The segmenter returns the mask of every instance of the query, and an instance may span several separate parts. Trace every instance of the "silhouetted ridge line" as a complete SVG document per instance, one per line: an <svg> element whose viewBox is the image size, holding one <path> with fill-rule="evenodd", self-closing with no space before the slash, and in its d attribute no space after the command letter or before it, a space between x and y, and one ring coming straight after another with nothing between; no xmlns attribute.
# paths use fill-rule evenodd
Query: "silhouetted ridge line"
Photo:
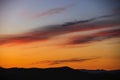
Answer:
<svg viewBox="0 0 120 80"><path fill-rule="evenodd" d="M119 74L120 76L120 70L112 70L108 71L104 70L87 70L81 69L83 70L74 69L70 68L65 66L66 67L50 68L10 68L6 69L4 68L0 68L0 80L120 80Z"/></svg>

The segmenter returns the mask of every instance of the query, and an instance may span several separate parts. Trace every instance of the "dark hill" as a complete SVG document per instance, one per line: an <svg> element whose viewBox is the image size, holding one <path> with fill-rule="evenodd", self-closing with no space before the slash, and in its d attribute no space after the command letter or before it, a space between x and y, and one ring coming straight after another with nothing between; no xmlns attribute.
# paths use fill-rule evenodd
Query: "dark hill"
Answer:
<svg viewBox="0 0 120 80"><path fill-rule="evenodd" d="M38 68L11 68L7 69L3 68L0 68L0 80L120 80L120 70L113 70L109 71L103 70L80 70L74 69L67 67L60 67L58 68L48 68L44 69Z"/></svg>

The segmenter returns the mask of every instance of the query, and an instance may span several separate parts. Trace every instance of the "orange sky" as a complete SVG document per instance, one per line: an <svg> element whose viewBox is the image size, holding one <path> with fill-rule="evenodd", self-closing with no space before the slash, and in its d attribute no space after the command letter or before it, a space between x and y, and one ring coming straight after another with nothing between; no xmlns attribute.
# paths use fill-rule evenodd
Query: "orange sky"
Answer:
<svg viewBox="0 0 120 80"><path fill-rule="evenodd" d="M77 47L59 47L54 45L50 45L54 42L50 41L52 42L41 43L37 42L31 43L27 45L15 46L1 46L1 50L2 54L0 62L1 66L4 67L8 68L11 67L37 67L42 68L51 67L68 66L73 68L86 69L108 69L106 70L113 69L120 69L119 67L120 65L118 64L119 58L120 55L118 54L119 50L118 52L119 43L117 43L119 39L109 39L111 40L106 40L101 42L97 42L87 45L87 46L85 45ZM61 62L60 64L50 65L48 61L48 63L44 62L40 62L40 61L51 60L51 61L58 60L70 59L73 58L77 58L81 59L92 58L96 58L94 59L84 61L76 62Z"/></svg>

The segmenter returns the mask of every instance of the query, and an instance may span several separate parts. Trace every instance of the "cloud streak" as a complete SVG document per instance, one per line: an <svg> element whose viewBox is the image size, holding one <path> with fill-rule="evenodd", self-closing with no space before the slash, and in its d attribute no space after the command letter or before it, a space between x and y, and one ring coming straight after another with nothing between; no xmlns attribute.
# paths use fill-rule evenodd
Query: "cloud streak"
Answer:
<svg viewBox="0 0 120 80"><path fill-rule="evenodd" d="M112 9L111 14L107 15L105 15L97 17L98 18L107 18L116 16L120 16L120 8L117 8L113 10Z"/></svg>
<svg viewBox="0 0 120 80"><path fill-rule="evenodd" d="M92 43L93 42L106 40L112 38L116 38L120 37L120 29L113 29L115 30L110 30L102 31L88 35L79 36L75 36L70 39L69 39L68 43L64 44L65 45L72 45L85 44Z"/></svg>
<svg viewBox="0 0 120 80"><path fill-rule="evenodd" d="M69 4L69 5L62 7L54 8L44 12L38 13L32 16L31 18L33 19L37 19L44 16L51 16L51 15L63 13L63 12L72 7L76 5L74 4Z"/></svg>
<svg viewBox="0 0 120 80"><path fill-rule="evenodd" d="M78 58L74 58L61 60L50 60L40 61L32 63L33 64L40 64L45 63L49 65L54 65L66 63L73 63L80 62L84 62L96 59L100 58L98 57L94 57L96 58L84 58L82 59Z"/></svg>
<svg viewBox="0 0 120 80"><path fill-rule="evenodd" d="M109 28L117 28L114 26L120 26L120 19L118 19L114 18L116 19L98 20L102 17L96 17L98 18L93 18L86 20L81 20L73 22L68 22L58 25L48 25L50 26L34 29L33 29L28 32L17 35L8 36L4 36L0 37L0 45L8 44L11 43L15 43L22 44L34 42L41 41L48 41L53 38L57 36L58 36L71 33L76 32L84 32L96 30L104 29L108 28L109 29ZM70 39L70 43L68 44L78 44L91 42L104 40L106 39L117 37L115 36L120 37L117 35L120 35L119 33L119 29L115 31L118 31L116 32L115 33L114 29L112 30L114 31L110 30L109 30L106 32L104 31L96 33L89 35L85 35L77 37L76 36L72 39ZM101 36L99 35L102 34Z"/></svg>

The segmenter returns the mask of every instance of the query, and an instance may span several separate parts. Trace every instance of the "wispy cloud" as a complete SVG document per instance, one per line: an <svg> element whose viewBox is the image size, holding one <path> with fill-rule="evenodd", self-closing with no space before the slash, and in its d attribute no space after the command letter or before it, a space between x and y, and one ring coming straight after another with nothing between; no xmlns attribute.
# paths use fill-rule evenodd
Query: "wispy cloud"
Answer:
<svg viewBox="0 0 120 80"><path fill-rule="evenodd" d="M120 37L120 29L113 29L115 30L110 30L102 31L95 33L87 35L77 36L75 36L70 39L68 39L70 40L66 42L69 42L63 45L74 45L83 44L87 44L93 42L105 40L107 39Z"/></svg>
<svg viewBox="0 0 120 80"><path fill-rule="evenodd" d="M115 19L117 18L101 20L98 19L102 17L96 17L98 18L93 18L86 20L81 20L73 22L68 22L61 24L55 25L51 25L49 26L30 30L31 31L22 34L10 36L9 37L7 36L0 37L0 45L8 44L11 43L15 43L22 44L40 41L46 41L50 40L50 39L55 37L58 36L71 33L76 32L83 32L97 30L109 28L115 28L120 26L120 20L119 18ZM113 38L117 36L117 38L119 34L119 30L118 28L117 32L109 30L106 32L100 32L89 35L84 35L81 37L82 36L76 37L76 36L72 39L70 39L70 43L68 44L78 44L91 42L104 40L109 38L107 37L109 37ZM101 36L99 35L102 34Z"/></svg>
<svg viewBox="0 0 120 80"><path fill-rule="evenodd" d="M107 18L116 16L120 16L120 8L116 8L112 10L110 14L97 17L98 18Z"/></svg>
<svg viewBox="0 0 120 80"><path fill-rule="evenodd" d="M54 14L59 14L74 6L76 5L74 4L69 4L69 5L62 7L54 8L44 12L37 13L33 15L32 16L31 18L33 19L37 19L44 16L50 16Z"/></svg>
<svg viewBox="0 0 120 80"><path fill-rule="evenodd" d="M45 63L49 65L54 65L66 63L73 63L80 62L84 62L96 59L100 58L101 57L97 57L93 58L81 58L83 59L79 58L73 58L69 59L57 60L48 60L42 61L34 62L31 64L40 64Z"/></svg>

